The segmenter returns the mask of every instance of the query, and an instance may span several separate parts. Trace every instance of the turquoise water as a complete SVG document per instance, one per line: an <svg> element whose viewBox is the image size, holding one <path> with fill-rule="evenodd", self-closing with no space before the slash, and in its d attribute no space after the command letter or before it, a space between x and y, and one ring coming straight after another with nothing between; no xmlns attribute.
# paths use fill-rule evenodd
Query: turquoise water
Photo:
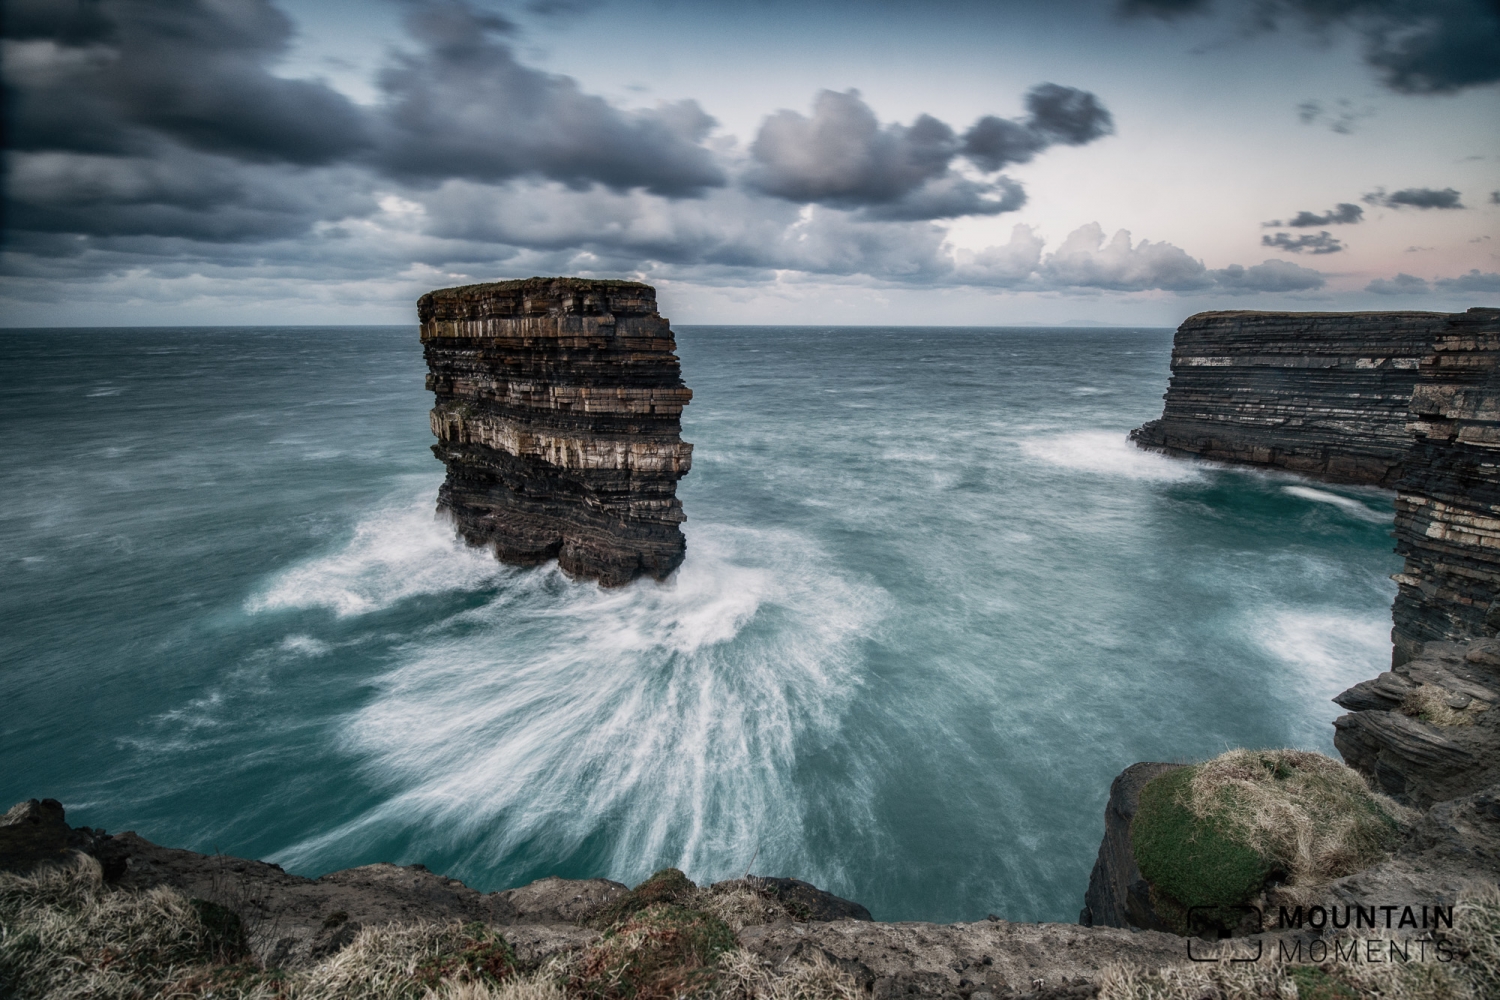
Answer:
<svg viewBox="0 0 1500 1000"><path fill-rule="evenodd" d="M1391 594L1390 495L1170 460L1130 448L1124 432L1160 412L1172 334L1162 330L683 328L678 333L685 378L695 391L683 432L696 446L693 472L682 482L689 556L674 582L607 592L544 569L513 570L455 544L431 511L442 468L430 455L421 355L414 328L70 330L0 332L0 553L6 572L0 598L0 806L32 795L62 798L73 822L136 831L160 843L274 860L307 875L379 860L424 864L490 890L553 873L634 881L668 864L701 881L754 872L802 877L868 905L879 919L1075 919L1100 836L1109 780L1132 761L1197 759L1233 746L1295 745L1331 752L1332 694L1386 665Z"/></svg>

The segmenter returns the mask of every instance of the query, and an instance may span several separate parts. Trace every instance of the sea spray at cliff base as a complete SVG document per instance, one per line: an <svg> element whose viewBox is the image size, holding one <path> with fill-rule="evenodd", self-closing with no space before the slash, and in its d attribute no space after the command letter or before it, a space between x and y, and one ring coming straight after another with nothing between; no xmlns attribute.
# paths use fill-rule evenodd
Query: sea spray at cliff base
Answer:
<svg viewBox="0 0 1500 1000"><path fill-rule="evenodd" d="M797 329L678 328L684 375L695 395L682 420L695 465L678 489L687 513L688 558L673 580L610 591L568 581L554 567L515 570L458 543L432 510L442 470L433 457L414 329L53 331L1 334L5 478L0 540L11 571L0 644L13 697L0 734L9 797L59 796L74 822L137 831L161 843L272 859L308 874L379 860L422 863L489 890L552 874L637 880L667 864L703 881L757 871L801 877L864 903L881 919L1074 919L1098 842L1110 779L1132 761L1204 758L1230 746L1296 745L1331 752L1331 695L1385 666L1391 585L1390 494L1179 461L1133 449L1124 433L1160 412L1171 331Z"/></svg>

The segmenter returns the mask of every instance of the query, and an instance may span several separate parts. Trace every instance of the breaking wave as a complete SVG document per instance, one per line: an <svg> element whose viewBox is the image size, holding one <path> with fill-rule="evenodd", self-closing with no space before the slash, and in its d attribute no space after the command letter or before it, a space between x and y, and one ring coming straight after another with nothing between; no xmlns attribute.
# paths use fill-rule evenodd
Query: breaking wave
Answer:
<svg viewBox="0 0 1500 1000"><path fill-rule="evenodd" d="M592 840L609 842L603 867L617 878L648 873L653 862L673 864L698 877L719 877L754 858L807 861L802 820L805 790L793 779L799 752L838 740L841 716L860 688L861 641L875 629L890 600L883 590L837 573L805 538L792 533L705 525L689 529L688 559L668 584L640 581L619 591L571 583L554 567L509 574L491 600L408 644L401 664L376 680L377 696L347 719L341 738L390 796L350 823L280 853L285 863L314 867L371 828L418 827L426 840L459 845L490 858L505 857L542 838L553 857L580 850ZM397 579L375 584L351 568L376 565L396 579L410 570L403 558L371 560L367 552L407 551L400 539L413 523L399 518L358 535L345 552L288 575L271 593L313 594L335 606L348 594L391 596L408 588ZM421 542L447 569L426 586L486 579L464 556ZM846 788L848 816L857 823L865 794L856 781Z"/></svg>
<svg viewBox="0 0 1500 1000"><path fill-rule="evenodd" d="M1021 451L1029 457L1053 465L1073 470L1133 479L1172 482L1192 481L1201 478L1202 472L1191 463L1143 450L1130 443L1123 433L1116 431L1093 430L1027 438L1020 442Z"/></svg>

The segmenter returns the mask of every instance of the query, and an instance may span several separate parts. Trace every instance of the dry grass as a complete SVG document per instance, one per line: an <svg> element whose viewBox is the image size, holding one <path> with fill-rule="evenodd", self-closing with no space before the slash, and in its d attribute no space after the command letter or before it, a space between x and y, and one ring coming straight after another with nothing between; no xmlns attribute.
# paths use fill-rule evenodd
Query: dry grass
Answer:
<svg viewBox="0 0 1500 1000"><path fill-rule="evenodd" d="M1359 773L1321 754L1292 750L1233 750L1196 767L1190 783L1190 802L1183 803L1199 818L1215 818L1229 833L1286 872L1285 884L1304 888L1317 886L1359 870L1381 859L1398 842L1402 827L1414 821L1413 812L1371 791Z"/></svg>
<svg viewBox="0 0 1500 1000"><path fill-rule="evenodd" d="M721 955L718 964L720 976L715 995L720 1000L860 1000L864 995L858 983L819 952L811 961L778 970L752 953L737 947Z"/></svg>
<svg viewBox="0 0 1500 1000"><path fill-rule="evenodd" d="M1477 721L1478 715L1489 707L1486 703L1476 699L1472 700L1462 709L1455 709L1446 703L1452 693L1441 687L1430 684L1422 684L1407 693L1400 707L1401 713L1441 727L1471 726Z"/></svg>
<svg viewBox="0 0 1500 1000"><path fill-rule="evenodd" d="M72 866L51 868L29 877L0 872L0 992L65 1000L163 995L170 985L211 962L235 958L214 928L206 925L198 907L180 893L160 888L139 893L106 890L98 861L82 855Z"/></svg>
<svg viewBox="0 0 1500 1000"><path fill-rule="evenodd" d="M753 880L737 879L724 882L699 890L693 904L697 908L722 920L736 933L749 926L771 923L780 920L795 920L794 915L780 902L771 895L756 888Z"/></svg>

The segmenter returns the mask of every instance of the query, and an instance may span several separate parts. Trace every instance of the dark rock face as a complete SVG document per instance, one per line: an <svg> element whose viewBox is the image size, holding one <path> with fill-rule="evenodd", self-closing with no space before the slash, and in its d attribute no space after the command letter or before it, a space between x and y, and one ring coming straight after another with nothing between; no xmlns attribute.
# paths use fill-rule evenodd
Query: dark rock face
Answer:
<svg viewBox="0 0 1500 1000"><path fill-rule="evenodd" d="M437 395L430 423L439 443L432 450L448 466L438 508L449 513L467 542L492 548L500 561L527 566L557 559L567 574L617 587L643 575L663 580L681 564L685 553L682 506L675 496L676 481L689 472L692 446L680 439L680 416L692 393L683 384L669 321L657 314L654 288L635 282L537 278L439 290L424 295L417 303L430 389Z"/></svg>
<svg viewBox="0 0 1500 1000"><path fill-rule="evenodd" d="M1395 577L1400 587L1393 610L1396 661L1416 655L1424 643L1494 635L1500 628L1500 449L1500 309L1473 309L1448 318L1423 363L1411 398L1409 430L1414 440L1397 487L1396 551L1405 557L1404 570Z"/></svg>
<svg viewBox="0 0 1500 1000"><path fill-rule="evenodd" d="M773 897L801 919L815 921L827 921L848 919L869 921L873 919L868 909L862 905L817 888L811 884L794 878L764 877L751 877L751 881L757 890Z"/></svg>
<svg viewBox="0 0 1500 1000"><path fill-rule="evenodd" d="M24 873L49 864L66 863L79 854L90 855L99 861L106 879L114 880L124 873L126 864L124 848L102 830L67 826L63 805L55 799L30 800L16 804L0 820L0 870Z"/></svg>
<svg viewBox="0 0 1500 1000"><path fill-rule="evenodd" d="M1419 821L1409 842L1385 862L1333 882L1326 893L1328 905L1358 905L1370 900L1413 900L1440 905L1454 905L1466 889L1477 889L1500 882L1500 785L1435 804Z"/></svg>
<svg viewBox="0 0 1500 1000"><path fill-rule="evenodd" d="M1168 923L1155 915L1150 898L1150 888L1136 864L1130 833L1131 823L1138 809L1141 791L1152 779L1179 768L1178 764L1145 762L1132 765L1113 780L1105 813L1105 834L1092 872L1079 922L1085 926L1132 927L1156 930L1168 930Z"/></svg>
<svg viewBox="0 0 1500 1000"><path fill-rule="evenodd" d="M1376 789L1407 805L1425 809L1437 803L1476 793L1500 780L1500 641L1491 639L1460 643L1428 642L1419 656L1370 681L1364 681L1338 696L1335 702L1353 711L1335 720L1335 745L1348 765L1364 774Z"/></svg>
<svg viewBox="0 0 1500 1000"><path fill-rule="evenodd" d="M1394 485L1410 446L1406 412L1420 364L1449 317L1438 313L1277 313L1236 311L1199 313L1187 319L1176 332L1163 416L1131 432L1130 439L1142 447L1180 456L1273 467L1336 482Z"/></svg>

